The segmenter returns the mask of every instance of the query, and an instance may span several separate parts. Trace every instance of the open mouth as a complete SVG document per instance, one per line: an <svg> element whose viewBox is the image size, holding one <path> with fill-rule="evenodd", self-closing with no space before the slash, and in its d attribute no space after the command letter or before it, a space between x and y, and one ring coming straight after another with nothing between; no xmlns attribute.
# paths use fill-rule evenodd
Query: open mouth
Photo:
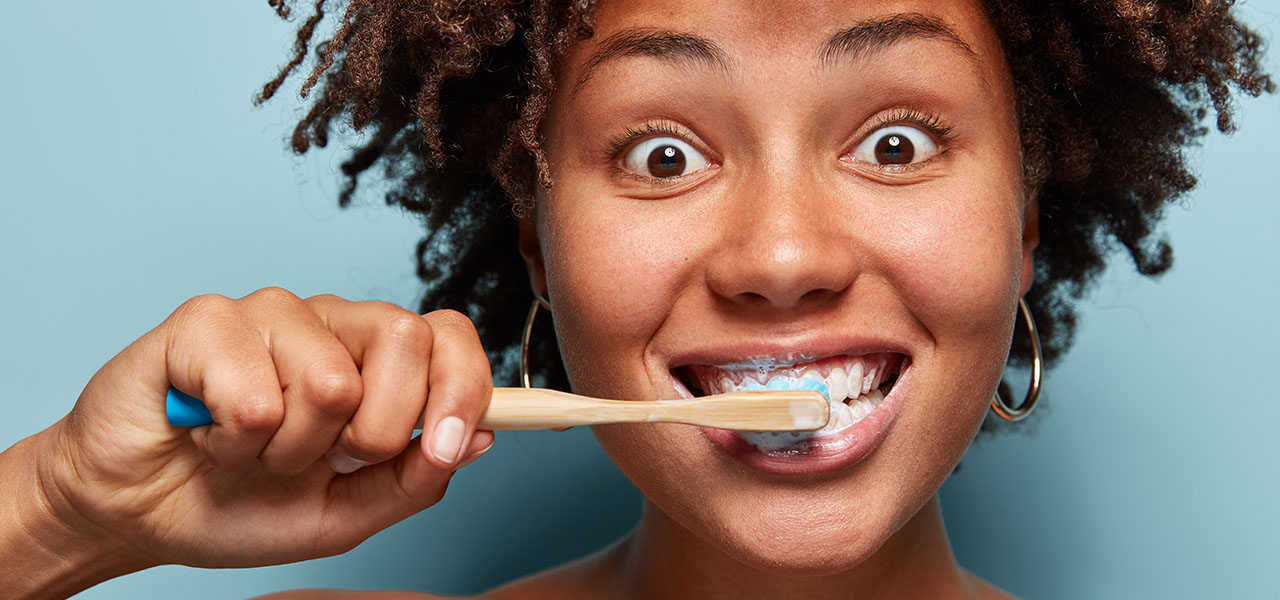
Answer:
<svg viewBox="0 0 1280 600"><path fill-rule="evenodd" d="M763 452L773 452L836 433L854 425L872 413L891 392L901 373L909 366L910 360L906 355L892 352L874 354L835 356L809 362L789 364L765 363L715 366L707 365L683 365L672 370L673 375L694 397L745 390L773 389L778 390L813 389L823 391L831 403L831 417L823 428L810 432L787 432L737 433L745 440Z"/></svg>

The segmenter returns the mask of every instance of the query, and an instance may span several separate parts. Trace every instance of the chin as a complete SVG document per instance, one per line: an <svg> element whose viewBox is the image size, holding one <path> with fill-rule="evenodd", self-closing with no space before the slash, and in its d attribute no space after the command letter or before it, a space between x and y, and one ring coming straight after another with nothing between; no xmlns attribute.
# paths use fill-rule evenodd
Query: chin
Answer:
<svg viewBox="0 0 1280 600"><path fill-rule="evenodd" d="M804 537L788 540L752 540L750 544L732 545L726 548L731 557L753 569L774 576L797 577L818 577L835 575L857 567L871 557L883 544L884 540L872 535L861 536L854 534L817 543Z"/></svg>
<svg viewBox="0 0 1280 600"><path fill-rule="evenodd" d="M721 545L735 559L758 570L778 575L813 576L831 575L855 568L877 553L913 514L899 515L899 506L879 502L886 494L858 494L843 486L838 489L834 485L811 489L794 488L741 496L742 501L724 509L737 514L721 514L715 521L734 525L718 532L726 538Z"/></svg>
<svg viewBox="0 0 1280 600"><path fill-rule="evenodd" d="M793 480L762 482L708 478L697 485L699 494L678 484L653 490L646 511L655 510L659 519L667 520L685 535L691 534L719 553L756 571L776 576L815 577L832 576L858 567L877 554L932 496L927 488L903 489L898 482L857 476L847 479L798 482Z"/></svg>

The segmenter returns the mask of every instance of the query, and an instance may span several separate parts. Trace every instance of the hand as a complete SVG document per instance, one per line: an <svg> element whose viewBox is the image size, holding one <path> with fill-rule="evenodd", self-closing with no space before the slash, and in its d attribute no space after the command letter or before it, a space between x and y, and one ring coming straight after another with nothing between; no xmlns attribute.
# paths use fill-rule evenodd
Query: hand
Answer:
<svg viewBox="0 0 1280 600"><path fill-rule="evenodd" d="M235 300L215 295L194 298L106 364L89 382L71 413L50 431L57 451L42 459L40 480L53 511L70 521L88 520L89 529L122 539L152 564L174 563L210 567L236 567L283 563L345 552L378 531L439 501L453 472L482 454L493 444L493 432L474 430L493 393L489 365L471 321L455 311L438 311L421 316L382 302L349 302L330 295L303 299L275 287ZM164 399L170 384L205 401L215 424L191 429L171 427L164 418ZM422 443L411 443L412 431L425 409Z"/></svg>

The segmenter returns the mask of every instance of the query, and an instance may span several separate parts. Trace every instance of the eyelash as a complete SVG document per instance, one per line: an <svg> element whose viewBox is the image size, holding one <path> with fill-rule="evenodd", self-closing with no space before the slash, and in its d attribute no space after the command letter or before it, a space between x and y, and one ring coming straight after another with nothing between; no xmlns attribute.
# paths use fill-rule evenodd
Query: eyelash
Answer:
<svg viewBox="0 0 1280 600"><path fill-rule="evenodd" d="M937 137L942 143L948 143L952 141L952 126L948 125L936 114L928 114L912 109L900 109L883 118L878 119L875 125L868 130L868 135L882 128L894 125L905 124L915 125Z"/></svg>
<svg viewBox="0 0 1280 600"><path fill-rule="evenodd" d="M610 139L604 153L607 162L615 162L636 142L649 136L665 136L678 137L687 141L692 137L686 130L674 123L666 121L646 123L637 128L627 127L622 134ZM899 109L879 119L868 131L868 135L876 130L893 125L908 124L917 126L933 135L944 144L949 144L952 140L952 126L948 125L936 114L924 113L914 109Z"/></svg>
<svg viewBox="0 0 1280 600"><path fill-rule="evenodd" d="M615 161L632 145L643 138L658 135L663 136L678 137L687 141L693 137L682 128L671 122L662 121L645 123L639 128L626 128L622 134L611 139L605 153L606 160Z"/></svg>

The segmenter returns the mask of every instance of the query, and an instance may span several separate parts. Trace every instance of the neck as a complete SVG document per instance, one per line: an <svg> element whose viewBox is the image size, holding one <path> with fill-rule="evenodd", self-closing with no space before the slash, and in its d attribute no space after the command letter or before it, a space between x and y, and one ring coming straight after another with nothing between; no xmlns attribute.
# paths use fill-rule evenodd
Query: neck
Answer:
<svg viewBox="0 0 1280 600"><path fill-rule="evenodd" d="M614 579L618 598L691 597L712 599L729 598L737 600L789 598L794 597L815 600L856 597L973 597L975 590L968 575L955 562L944 527L936 495L869 559L844 571L828 575L792 575L761 571L746 565L703 541L671 519L655 506L647 502L639 525L629 540L614 547L618 576Z"/></svg>

